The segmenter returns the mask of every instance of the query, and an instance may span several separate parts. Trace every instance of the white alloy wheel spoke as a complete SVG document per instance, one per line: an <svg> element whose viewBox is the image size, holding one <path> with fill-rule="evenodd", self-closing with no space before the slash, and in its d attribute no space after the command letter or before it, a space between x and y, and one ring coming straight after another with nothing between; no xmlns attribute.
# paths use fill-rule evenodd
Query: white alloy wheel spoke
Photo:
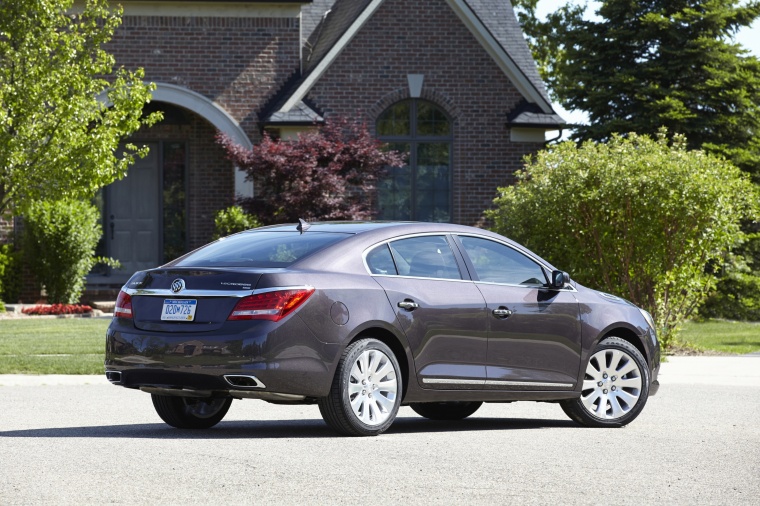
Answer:
<svg viewBox="0 0 760 506"><path fill-rule="evenodd" d="M608 370L617 372L620 365L621 359L625 365L626 359L630 362L630 358L626 355L624 355L621 351L617 350L612 350L612 358Z"/></svg>
<svg viewBox="0 0 760 506"><path fill-rule="evenodd" d="M615 383L619 389L626 388L631 388L639 390L641 389L642 383L641 377L635 377L619 380Z"/></svg>
<svg viewBox="0 0 760 506"><path fill-rule="evenodd" d="M613 418L611 419L617 418L625 414L626 411L621 405L617 395L611 395L609 397L612 413L608 418Z"/></svg>
<svg viewBox="0 0 760 506"><path fill-rule="evenodd" d="M617 390L616 392L617 396L621 398L630 408L637 402L639 398L638 394L635 395L630 393L623 390Z"/></svg>
<svg viewBox="0 0 760 506"><path fill-rule="evenodd" d="M392 372L394 373L393 377L395 378L395 372L392 365L390 361L386 361L386 363L382 366L380 370L373 374L376 384L382 380Z"/></svg>
<svg viewBox="0 0 760 506"><path fill-rule="evenodd" d="M348 392L349 396L349 398L355 395L356 394L361 394L361 393L364 388L362 384L360 383L349 382Z"/></svg>
<svg viewBox="0 0 760 506"><path fill-rule="evenodd" d="M381 394L377 393L373 398L381 409L382 413L387 413L391 411L393 407L395 400L395 394L391 397L387 397Z"/></svg>
<svg viewBox="0 0 760 506"><path fill-rule="evenodd" d="M597 388L597 380L593 380L585 379L583 383L582 391L588 391L586 390Z"/></svg>
<svg viewBox="0 0 760 506"><path fill-rule="evenodd" d="M632 360L628 360L630 361L618 370L615 372L619 374L618 375L622 377L631 372L634 371L638 372L638 367L634 361Z"/></svg>

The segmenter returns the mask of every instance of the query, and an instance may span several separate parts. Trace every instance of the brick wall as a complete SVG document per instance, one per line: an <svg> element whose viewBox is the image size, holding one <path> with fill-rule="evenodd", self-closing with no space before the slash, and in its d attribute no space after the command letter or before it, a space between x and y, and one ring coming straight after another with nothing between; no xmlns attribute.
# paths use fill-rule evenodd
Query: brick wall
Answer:
<svg viewBox="0 0 760 506"><path fill-rule="evenodd" d="M309 96L327 115L364 116L371 128L386 107L408 96L407 74L424 74L423 98L433 101L449 113L454 122L453 171L453 208L452 221L471 225L482 224L482 211L492 206L497 187L513 183L513 172L520 168L524 154L540 149L542 144L511 143L505 115L520 101L521 95L475 38L443 0L387 0L367 23L310 92Z"/></svg>
<svg viewBox="0 0 760 506"><path fill-rule="evenodd" d="M259 111L268 100L299 67L299 20L292 18L241 18L124 16L122 25L106 48L115 56L117 64L130 68L144 67L146 80L183 86L215 102L235 119L253 142L260 140ZM188 142L188 247L192 249L206 243L212 238L214 212L232 204L235 196L233 167L214 140L216 131L212 125L195 114L189 114L192 118L191 123L182 127L159 125L135 134L135 139L156 140L179 140Z"/></svg>

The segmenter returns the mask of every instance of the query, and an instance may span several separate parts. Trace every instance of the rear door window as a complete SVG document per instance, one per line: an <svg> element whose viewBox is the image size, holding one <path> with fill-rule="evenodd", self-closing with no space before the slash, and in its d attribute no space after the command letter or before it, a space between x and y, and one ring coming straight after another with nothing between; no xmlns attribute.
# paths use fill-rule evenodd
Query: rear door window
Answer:
<svg viewBox="0 0 760 506"><path fill-rule="evenodd" d="M404 276L460 280L462 277L453 253L445 236L420 236L392 241L389 245L393 255L398 274Z"/></svg>
<svg viewBox="0 0 760 506"><path fill-rule="evenodd" d="M210 244L179 259L169 265L187 267L225 267L230 266L253 267L287 267L299 260L341 240L351 237L352 234L317 232L300 233L296 231L291 232L253 231L230 236Z"/></svg>

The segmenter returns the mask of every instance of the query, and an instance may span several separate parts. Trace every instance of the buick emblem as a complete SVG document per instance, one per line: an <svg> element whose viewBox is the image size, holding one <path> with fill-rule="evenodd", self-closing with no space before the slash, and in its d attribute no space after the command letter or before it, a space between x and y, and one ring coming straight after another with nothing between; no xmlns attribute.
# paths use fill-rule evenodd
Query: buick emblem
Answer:
<svg viewBox="0 0 760 506"><path fill-rule="evenodd" d="M171 284L171 291L174 293L178 293L184 289L185 287L185 283L183 279L179 278L174 280Z"/></svg>

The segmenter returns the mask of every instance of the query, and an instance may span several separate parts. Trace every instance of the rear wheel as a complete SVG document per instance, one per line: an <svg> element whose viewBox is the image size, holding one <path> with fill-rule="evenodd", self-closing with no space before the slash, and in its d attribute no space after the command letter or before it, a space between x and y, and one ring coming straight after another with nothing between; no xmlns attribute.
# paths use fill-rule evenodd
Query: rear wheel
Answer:
<svg viewBox="0 0 760 506"><path fill-rule="evenodd" d="M580 398L560 402L562 409L573 420L583 425L591 427L621 427L633 421L643 409L649 395L650 373L646 362L640 351L627 341L613 336L602 340L593 353L587 366Z"/></svg>
<svg viewBox="0 0 760 506"><path fill-rule="evenodd" d="M468 417L476 412L482 404L482 402L476 402L446 402L424 403L413 403L409 406L419 415L432 420L460 420Z"/></svg>
<svg viewBox="0 0 760 506"><path fill-rule="evenodd" d="M221 421L227 413L232 401L231 397L205 398L182 397L151 394L155 410L164 422L173 427L184 429L206 429L212 427Z"/></svg>
<svg viewBox="0 0 760 506"><path fill-rule="evenodd" d="M363 339L350 344L344 352L337 369L329 396L318 400L320 412L328 425L342 435L355 436L375 436L387 430L395 419L399 408L402 390L402 380L397 359L388 346L375 339Z"/></svg>

